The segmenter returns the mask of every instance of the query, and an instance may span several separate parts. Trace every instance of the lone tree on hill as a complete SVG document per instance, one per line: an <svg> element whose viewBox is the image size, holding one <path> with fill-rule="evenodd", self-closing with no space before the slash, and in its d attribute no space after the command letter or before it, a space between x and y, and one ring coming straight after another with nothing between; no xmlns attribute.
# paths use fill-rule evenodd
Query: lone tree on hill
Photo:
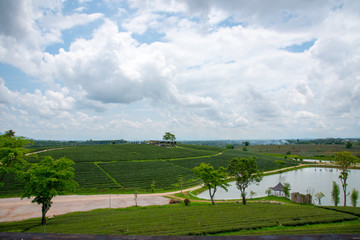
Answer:
<svg viewBox="0 0 360 240"><path fill-rule="evenodd" d="M21 172L27 164L26 160L24 158L25 153L28 152L24 147L24 146L32 142L22 137L16 137L14 130L7 130L4 135L0 135L0 188L3 184L3 181L6 175L11 172L17 173L17 174Z"/></svg>
<svg viewBox="0 0 360 240"><path fill-rule="evenodd" d="M235 176L237 188L240 190L243 204L245 205L246 203L246 193L245 191L248 186L252 183L256 182L260 182L262 179L262 172L261 172L257 169L257 165L254 157L250 158L235 158L231 159L228 167L228 171L230 175Z"/></svg>
<svg viewBox="0 0 360 240"><path fill-rule="evenodd" d="M169 132L166 132L164 136L163 135L163 140L166 141L170 141L174 142L176 139L175 135Z"/></svg>
<svg viewBox="0 0 360 240"><path fill-rule="evenodd" d="M217 187L220 187L227 191L228 183L226 183L226 179L227 175L224 168L220 168L216 170L209 164L203 163L196 167L194 167L192 171L194 172L196 176L202 180L204 184L208 189L212 204L215 205L214 198L214 196L217 190Z"/></svg>
<svg viewBox="0 0 360 240"><path fill-rule="evenodd" d="M335 158L334 163L340 167L341 171L339 177L342 185L344 197L344 206L346 206L346 202L347 192L346 193L347 185L347 179L350 171L349 169L350 167L358 162L358 158L352 155L350 152L345 151L343 152L339 152L335 153Z"/></svg>
<svg viewBox="0 0 360 240"><path fill-rule="evenodd" d="M42 219L41 223L42 225L46 224L46 214L50 208L52 204L52 200L55 196L63 194L68 191L74 191L78 185L73 179L74 177L74 168L71 166L75 163L69 159L64 157L57 160L53 160L50 156L46 156L39 163L35 163L31 164L28 170L22 174L22 179L25 185L25 190L22 198L29 198L32 196L36 197L31 201L34 203L41 204L42 214Z"/></svg>

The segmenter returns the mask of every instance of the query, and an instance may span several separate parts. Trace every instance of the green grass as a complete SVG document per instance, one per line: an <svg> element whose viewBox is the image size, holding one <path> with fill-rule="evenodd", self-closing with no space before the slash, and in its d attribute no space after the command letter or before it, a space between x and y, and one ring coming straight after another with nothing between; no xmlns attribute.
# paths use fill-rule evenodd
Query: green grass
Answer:
<svg viewBox="0 0 360 240"><path fill-rule="evenodd" d="M223 234L240 231L248 230L302 226L316 224L321 224L316 228L321 228L331 223L352 221L357 226L359 226L358 217L347 213L320 208L313 206L282 204L250 203L246 205L231 203L211 205L209 204L196 204L192 202L189 207L183 204L159 206L119 209L106 210L104 209L87 212L82 212L72 213L54 217L49 220L46 229L47 233L97 234L153 235L203 235L219 233ZM10 232L14 231L25 232L44 232L44 227L39 225L41 219L34 219L18 222L0 223L0 232ZM348 224L347 233L360 232L359 228L354 229L353 224Z"/></svg>

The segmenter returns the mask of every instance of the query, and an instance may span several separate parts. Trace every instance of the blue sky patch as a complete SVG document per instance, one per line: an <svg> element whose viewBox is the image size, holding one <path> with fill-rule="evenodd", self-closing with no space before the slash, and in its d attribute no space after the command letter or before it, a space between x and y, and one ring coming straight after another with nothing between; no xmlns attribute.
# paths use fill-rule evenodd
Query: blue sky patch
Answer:
<svg viewBox="0 0 360 240"><path fill-rule="evenodd" d="M297 53L304 52L310 49L314 44L316 40L316 39L313 40L304 42L301 44L296 44L288 46L284 48L283 49L289 52Z"/></svg>

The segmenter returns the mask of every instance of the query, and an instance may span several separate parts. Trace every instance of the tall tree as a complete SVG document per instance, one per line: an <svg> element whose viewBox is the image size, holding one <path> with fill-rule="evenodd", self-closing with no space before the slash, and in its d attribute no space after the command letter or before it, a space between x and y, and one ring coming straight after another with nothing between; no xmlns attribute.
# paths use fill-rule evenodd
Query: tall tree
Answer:
<svg viewBox="0 0 360 240"><path fill-rule="evenodd" d="M32 142L22 137L16 137L14 130L7 130L4 135L0 135L0 186L4 185L3 181L7 173L13 172L17 173L23 170L23 169L27 164L26 160L24 159L25 153L29 151L23 147Z"/></svg>
<svg viewBox="0 0 360 240"><path fill-rule="evenodd" d="M227 187L230 185L226 182L226 179L227 175L224 168L220 168L216 170L209 164L203 163L196 167L194 167L192 171L194 172L196 176L202 180L204 184L208 189L212 204L214 205L215 204L214 200L214 196L217 190L217 187L220 187L227 191Z"/></svg>
<svg viewBox="0 0 360 240"><path fill-rule="evenodd" d="M333 201L335 206L337 206L339 204L340 200L339 196L340 192L339 186L337 185L335 181L333 181L333 186L331 194L332 196L332 201Z"/></svg>
<svg viewBox="0 0 360 240"><path fill-rule="evenodd" d="M254 157L250 158L235 158L231 159L228 168L228 172L233 176L235 176L237 188L240 190L243 204L245 205L246 203L246 188L252 183L256 182L260 182L262 179L262 172L261 172L257 169L257 165Z"/></svg>
<svg viewBox="0 0 360 240"><path fill-rule="evenodd" d="M21 198L30 198L31 196L35 196L32 202L42 205L42 219L41 223L42 225L46 224L46 214L50 208L52 204L52 200L55 196L63 194L68 191L74 191L78 185L73 179L74 177L74 168L71 166L75 164L73 161L65 157L55 160L49 156L42 159L39 163L35 163L31 164L28 170L22 174L22 178L24 182L25 186L25 191Z"/></svg>
<svg viewBox="0 0 360 240"><path fill-rule="evenodd" d="M347 181L351 166L356 164L358 162L358 158L351 154L350 152L345 151L343 152L339 152L335 153L335 158L334 163L340 167L341 171L339 177L342 185L344 197L344 206L346 206L347 191Z"/></svg>

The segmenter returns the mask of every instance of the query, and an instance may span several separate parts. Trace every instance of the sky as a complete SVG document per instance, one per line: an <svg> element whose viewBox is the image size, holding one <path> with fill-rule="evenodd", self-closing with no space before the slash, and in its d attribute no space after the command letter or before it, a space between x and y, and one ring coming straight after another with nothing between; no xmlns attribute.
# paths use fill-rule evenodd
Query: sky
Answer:
<svg viewBox="0 0 360 240"><path fill-rule="evenodd" d="M172 132L178 140L253 139L290 139L335 137L348 138L360 137L360 0L273 0L93 0L0 0L0 132L12 129L18 135L35 139L58 140L118 139L133 140L161 139L165 132Z"/></svg>

